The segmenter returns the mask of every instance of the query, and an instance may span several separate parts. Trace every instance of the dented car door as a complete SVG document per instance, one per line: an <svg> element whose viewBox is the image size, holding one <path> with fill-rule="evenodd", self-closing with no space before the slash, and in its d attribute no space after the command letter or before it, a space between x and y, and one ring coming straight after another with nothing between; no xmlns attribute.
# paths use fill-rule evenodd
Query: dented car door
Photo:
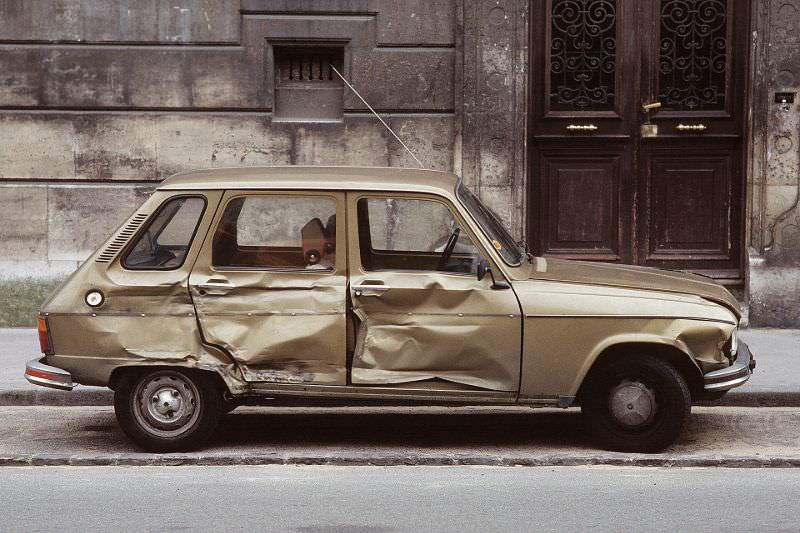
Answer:
<svg viewBox="0 0 800 533"><path fill-rule="evenodd" d="M346 381L345 326L346 282L346 260L344 232L344 207L344 194L332 192L292 192L227 191L190 278L190 287L204 339L227 350L240 366L247 381L281 383L307 383L344 385Z"/></svg>
<svg viewBox="0 0 800 533"><path fill-rule="evenodd" d="M519 303L510 285L496 285L487 277L479 281L477 274L479 262L487 257L464 220L447 200L430 195L414 195L395 193L348 193L350 290L357 335L351 370L353 385L397 384L431 380L442 380L468 387L500 391L518 391L522 325Z"/></svg>

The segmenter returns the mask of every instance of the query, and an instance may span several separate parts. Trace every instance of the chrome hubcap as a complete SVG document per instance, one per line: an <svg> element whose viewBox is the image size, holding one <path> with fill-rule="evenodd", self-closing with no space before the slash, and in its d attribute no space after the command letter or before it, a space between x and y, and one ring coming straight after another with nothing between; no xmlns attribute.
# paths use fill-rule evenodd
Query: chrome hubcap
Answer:
<svg viewBox="0 0 800 533"><path fill-rule="evenodd" d="M631 427L646 425L652 421L657 411L654 391L639 381L625 380L612 389L609 399L609 409L615 421L623 425Z"/></svg>
<svg viewBox="0 0 800 533"><path fill-rule="evenodd" d="M180 373L172 371L162 371L150 375L143 379L137 386L133 409L136 419L145 430L157 436L168 437L177 436L191 428L196 421L199 415L198 403L199 393L193 382Z"/></svg>
<svg viewBox="0 0 800 533"><path fill-rule="evenodd" d="M174 418L183 408L183 399L178 390L171 387L167 387L156 392L151 401L153 408L151 414L155 417L163 421L168 421Z"/></svg>

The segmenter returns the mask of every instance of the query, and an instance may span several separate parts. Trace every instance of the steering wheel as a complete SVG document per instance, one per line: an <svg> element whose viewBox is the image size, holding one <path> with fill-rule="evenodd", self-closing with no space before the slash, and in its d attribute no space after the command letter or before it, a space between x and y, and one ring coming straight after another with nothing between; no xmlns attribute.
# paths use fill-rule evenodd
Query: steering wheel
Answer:
<svg viewBox="0 0 800 533"><path fill-rule="evenodd" d="M443 270L445 267L453 252L461 231L457 226L449 237L445 245L440 259L437 266L437 270Z"/></svg>

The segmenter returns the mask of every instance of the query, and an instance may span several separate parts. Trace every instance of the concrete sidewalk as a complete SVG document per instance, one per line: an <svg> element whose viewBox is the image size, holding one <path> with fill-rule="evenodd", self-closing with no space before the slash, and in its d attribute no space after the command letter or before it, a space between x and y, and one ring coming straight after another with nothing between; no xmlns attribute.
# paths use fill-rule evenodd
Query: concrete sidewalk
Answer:
<svg viewBox="0 0 800 533"><path fill-rule="evenodd" d="M756 373L747 384L730 392L722 399L708 405L783 407L800 407L800 330L762 329L742 330L741 338L748 343L757 361ZM112 396L108 389L80 386L70 392L47 389L29 384L23 377L24 366L27 361L40 356L36 329L0 329L0 405L64 405L87 406L110 405Z"/></svg>

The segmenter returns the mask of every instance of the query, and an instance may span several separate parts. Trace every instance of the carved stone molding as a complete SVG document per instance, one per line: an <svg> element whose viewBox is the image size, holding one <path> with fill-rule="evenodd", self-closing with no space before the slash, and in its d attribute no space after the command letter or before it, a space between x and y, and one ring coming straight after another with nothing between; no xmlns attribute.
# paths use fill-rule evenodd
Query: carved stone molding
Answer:
<svg viewBox="0 0 800 533"><path fill-rule="evenodd" d="M800 326L800 308L795 304L800 284L800 98L793 104L782 105L774 101L775 92L796 92L800 97L800 0L757 0L753 7L754 46L752 55L751 90L752 131L747 193L750 255L747 290L751 324L759 326Z"/></svg>
<svg viewBox="0 0 800 533"><path fill-rule="evenodd" d="M457 107L461 125L462 151L460 159L460 171L465 180L510 226L515 235L521 238L524 226L525 208L525 164L526 152L525 131L527 101L526 97L528 62L528 2L524 0L462 0L461 7L463 31L460 59L463 63L463 99Z"/></svg>

